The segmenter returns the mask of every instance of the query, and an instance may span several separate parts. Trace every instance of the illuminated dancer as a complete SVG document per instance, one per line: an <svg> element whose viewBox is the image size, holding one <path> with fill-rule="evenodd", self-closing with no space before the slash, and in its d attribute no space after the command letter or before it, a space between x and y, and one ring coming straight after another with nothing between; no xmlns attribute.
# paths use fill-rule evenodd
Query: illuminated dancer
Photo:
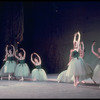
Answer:
<svg viewBox="0 0 100 100"><path fill-rule="evenodd" d="M2 61L5 61L5 63L1 69L0 72L1 76L1 81L3 77L2 77L4 74L8 74L8 80L12 79L11 78L11 75L15 73L14 72L16 67L16 62L14 60L15 52L15 48L12 44L10 48L8 45L6 45L6 47L5 52L6 50L5 59ZM8 46L9 47L9 51L8 48ZM13 47L13 51L12 49Z"/></svg>
<svg viewBox="0 0 100 100"><path fill-rule="evenodd" d="M66 75L69 79L69 80L73 79L71 78L74 77L74 86L77 86L79 83L80 82L83 80L84 80L90 77L91 79L93 71L92 70L90 67L91 66L87 66L89 65L85 63L83 59L84 58L81 58L85 55L81 55L82 57L80 57L80 52L79 53L80 45L80 41L78 41L78 43L77 41L75 45L73 50L72 48L70 51L70 60L68 65L70 66L68 67ZM80 35L79 31L78 33L75 34L78 34L80 37L79 33Z"/></svg>
<svg viewBox="0 0 100 100"><path fill-rule="evenodd" d="M76 51L79 51L80 43L80 33L78 32L74 34L73 44L73 48L76 49L78 50ZM69 71L65 70L63 71L58 75L57 80L59 82L69 82L68 78L66 77L66 73ZM69 62L71 59L72 59L70 54ZM76 39L78 35L78 39L76 41ZM67 66L68 66L68 65L67 64Z"/></svg>
<svg viewBox="0 0 100 100"><path fill-rule="evenodd" d="M78 31L76 34L75 32L74 39L75 39L77 35L79 36L77 41L75 41L77 40L73 41L74 48L70 50L70 54L69 59L68 68L66 72L66 79L68 82L73 81L74 81L74 86L77 86L79 83L80 82L90 77L91 77L92 71L90 67L84 62L83 58L80 57L80 51L79 53L80 47L80 34Z"/></svg>
<svg viewBox="0 0 100 100"><path fill-rule="evenodd" d="M30 70L28 65L26 64L28 63L25 63L26 52L25 51L23 48L20 48L20 50L23 50L19 52L17 57L17 55L14 56L18 59L19 62L16 67L15 72L16 73L14 73L16 78L20 78L19 77L22 79L18 79L22 81L23 81L25 77L28 77L30 73ZM16 54L18 51L19 50L16 50Z"/></svg>
<svg viewBox="0 0 100 100"><path fill-rule="evenodd" d="M33 69L31 75L32 79L36 81L46 81L47 80L47 76L45 70L41 68L41 62L42 64L40 56L36 53L32 53L31 56L31 61L34 65L36 68ZM37 56L34 58L34 61L33 59L33 55Z"/></svg>
<svg viewBox="0 0 100 100"><path fill-rule="evenodd" d="M96 83L100 84L100 61L99 62L96 66L93 72L93 80L97 82ZM98 48L98 52L97 54L94 50L94 46L96 43L97 42L93 42L92 47L92 53L100 60L100 54L99 56L100 52L100 48ZM100 86L99 87L100 89Z"/></svg>

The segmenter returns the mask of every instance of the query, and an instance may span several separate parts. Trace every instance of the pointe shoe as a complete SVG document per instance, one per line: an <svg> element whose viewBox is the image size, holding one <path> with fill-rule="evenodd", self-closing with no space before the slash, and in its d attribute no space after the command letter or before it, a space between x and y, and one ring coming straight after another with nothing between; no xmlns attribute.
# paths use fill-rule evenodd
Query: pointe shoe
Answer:
<svg viewBox="0 0 100 100"><path fill-rule="evenodd" d="M60 83L60 81L57 82Z"/></svg>
<svg viewBox="0 0 100 100"><path fill-rule="evenodd" d="M39 81L35 78L32 80L37 81Z"/></svg>
<svg viewBox="0 0 100 100"><path fill-rule="evenodd" d="M74 83L75 88L76 87L76 83Z"/></svg>
<svg viewBox="0 0 100 100"><path fill-rule="evenodd" d="M18 81L23 81L25 79L23 78L22 78Z"/></svg>
<svg viewBox="0 0 100 100"><path fill-rule="evenodd" d="M74 84L75 87L78 85Z"/></svg>
<svg viewBox="0 0 100 100"><path fill-rule="evenodd" d="M23 79L19 79L19 81L23 81Z"/></svg>
<svg viewBox="0 0 100 100"><path fill-rule="evenodd" d="M9 81L11 78L11 76L9 76L8 79Z"/></svg>
<svg viewBox="0 0 100 100"><path fill-rule="evenodd" d="M80 81L76 82L76 86L80 83L78 82Z"/></svg>
<svg viewBox="0 0 100 100"><path fill-rule="evenodd" d="M79 81L73 84L75 85L73 86L77 87L79 83Z"/></svg>
<svg viewBox="0 0 100 100"><path fill-rule="evenodd" d="M87 83L85 81L81 81L83 83Z"/></svg>
<svg viewBox="0 0 100 100"><path fill-rule="evenodd" d="M3 79L1 76L1 81Z"/></svg>

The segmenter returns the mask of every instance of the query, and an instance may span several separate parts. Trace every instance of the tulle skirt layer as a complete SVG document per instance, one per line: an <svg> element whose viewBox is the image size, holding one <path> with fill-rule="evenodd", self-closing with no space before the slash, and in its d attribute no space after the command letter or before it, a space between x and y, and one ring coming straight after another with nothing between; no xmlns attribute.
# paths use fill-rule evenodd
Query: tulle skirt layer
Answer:
<svg viewBox="0 0 100 100"><path fill-rule="evenodd" d="M9 73L14 73L16 66L16 62L14 61L6 61L4 65L3 66L0 71L0 75L4 76L3 75L5 76L6 75Z"/></svg>
<svg viewBox="0 0 100 100"><path fill-rule="evenodd" d="M79 81L86 80L84 79L92 78L93 74L93 71L89 64L85 63L83 59L79 57L77 60L77 58L73 58L70 62L68 66L68 69L62 72L58 75L57 80L61 82L70 82L74 81L74 76L79 76Z"/></svg>
<svg viewBox="0 0 100 100"><path fill-rule="evenodd" d="M21 76L25 77L28 77L30 74L30 70L27 64L25 63L23 64L18 64L16 67L14 75L17 77L23 77Z"/></svg>
<svg viewBox="0 0 100 100"><path fill-rule="evenodd" d="M100 61L96 66L93 73L93 80L97 82L95 83L99 83L100 85Z"/></svg>
<svg viewBox="0 0 100 100"><path fill-rule="evenodd" d="M41 68L40 69L34 68L36 69L33 69L31 74L31 78L36 79L40 81L44 81L47 80L47 76L45 70Z"/></svg>

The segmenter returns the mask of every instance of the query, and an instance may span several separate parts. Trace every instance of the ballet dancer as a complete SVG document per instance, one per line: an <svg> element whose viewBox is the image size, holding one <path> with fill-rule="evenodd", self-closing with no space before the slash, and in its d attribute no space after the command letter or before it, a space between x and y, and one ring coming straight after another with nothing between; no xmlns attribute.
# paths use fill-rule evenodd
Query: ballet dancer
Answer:
<svg viewBox="0 0 100 100"><path fill-rule="evenodd" d="M3 61L5 61L5 63L1 69L0 72L1 76L1 80L4 78L2 77L4 74L8 74L8 80L9 80L13 77L10 75L14 74L14 73L16 66L16 61L14 60L15 54L15 47L12 45L8 46L7 44L6 46L5 53L6 51L5 57ZM9 47L9 48L8 49L8 47ZM13 48L13 49L12 50L12 48Z"/></svg>
<svg viewBox="0 0 100 100"><path fill-rule="evenodd" d="M31 75L31 76L33 80L34 82L34 80L37 81L46 81L47 79L47 75L44 69L41 68L41 64L42 62L40 56L36 53L32 53L31 56L31 61L34 65L36 68L33 69ZM37 56L33 59L33 55Z"/></svg>
<svg viewBox="0 0 100 100"><path fill-rule="evenodd" d="M23 81L24 79L24 78L29 76L30 75L30 71L29 67L27 63L25 63L26 53L26 51L22 48L19 49L22 50L22 51L18 53L18 57L17 54L16 54L15 55L15 56L19 62L16 67L15 72L14 74L16 78L20 77L20 79L18 80ZM18 50L16 50L16 53L18 52Z"/></svg>

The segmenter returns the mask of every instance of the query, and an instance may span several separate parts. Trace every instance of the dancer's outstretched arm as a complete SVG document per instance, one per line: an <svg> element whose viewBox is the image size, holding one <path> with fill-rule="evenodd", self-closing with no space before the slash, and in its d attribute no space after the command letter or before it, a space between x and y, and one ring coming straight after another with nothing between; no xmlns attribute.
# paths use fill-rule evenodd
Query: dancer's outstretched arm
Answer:
<svg viewBox="0 0 100 100"><path fill-rule="evenodd" d="M22 50L24 53L23 57L25 60L26 55L26 51L22 48L19 49Z"/></svg>

